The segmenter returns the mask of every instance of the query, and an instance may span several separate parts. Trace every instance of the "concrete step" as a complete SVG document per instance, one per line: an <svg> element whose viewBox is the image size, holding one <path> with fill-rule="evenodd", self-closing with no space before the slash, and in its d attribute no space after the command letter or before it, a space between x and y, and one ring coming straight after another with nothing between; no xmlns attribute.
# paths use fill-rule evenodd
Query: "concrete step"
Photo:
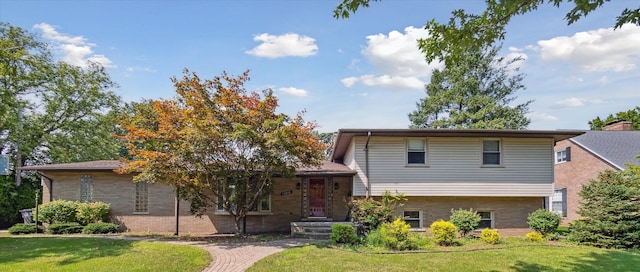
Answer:
<svg viewBox="0 0 640 272"><path fill-rule="evenodd" d="M329 239L330 237L332 225L337 224L348 224L352 225L352 222L328 222L307 221L303 222L291 222L291 236L294 237L308 238L317 239Z"/></svg>

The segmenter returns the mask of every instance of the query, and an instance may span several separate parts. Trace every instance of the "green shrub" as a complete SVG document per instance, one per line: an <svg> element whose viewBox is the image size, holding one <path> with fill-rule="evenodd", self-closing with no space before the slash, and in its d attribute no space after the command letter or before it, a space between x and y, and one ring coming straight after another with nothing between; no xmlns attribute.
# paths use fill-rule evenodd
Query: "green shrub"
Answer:
<svg viewBox="0 0 640 272"><path fill-rule="evenodd" d="M102 202L82 202L77 204L77 212L76 214L77 222L83 225L86 225L92 223L104 222L108 221L108 219L110 208L110 204Z"/></svg>
<svg viewBox="0 0 640 272"><path fill-rule="evenodd" d="M39 207L39 213L38 217L39 221L50 224L57 223L76 222L76 216L78 203L77 202L62 200L57 200L42 204Z"/></svg>
<svg viewBox="0 0 640 272"><path fill-rule="evenodd" d="M550 241L557 241L564 238L562 234L554 232L552 233L547 234L546 239Z"/></svg>
<svg viewBox="0 0 640 272"><path fill-rule="evenodd" d="M430 228L434 238L435 242L440 245L447 246L453 245L455 243L457 228L453 223L441 219L431 224Z"/></svg>
<svg viewBox="0 0 640 272"><path fill-rule="evenodd" d="M54 223L49 225L47 229L47 233L54 234L72 234L81 233L83 226L76 222L69 222L65 223Z"/></svg>
<svg viewBox="0 0 640 272"><path fill-rule="evenodd" d="M481 231L480 239L484 242L490 244L498 244L500 241L500 236L497 230L486 228Z"/></svg>
<svg viewBox="0 0 640 272"><path fill-rule="evenodd" d="M8 229L8 232L13 235L24 234L31 234L36 232L36 229L35 224L29 224L19 223L14 225ZM40 226L38 226L39 232L43 232L43 228Z"/></svg>
<svg viewBox="0 0 640 272"><path fill-rule="evenodd" d="M543 209L539 209L528 215L528 223L531 229L535 230L539 232L544 236L549 233L555 231L558 227L562 218L559 214Z"/></svg>
<svg viewBox="0 0 640 272"><path fill-rule="evenodd" d="M331 241L334 243L352 244L357 241L357 236L354 228L352 225L342 224L333 224L331 229L332 229L330 236Z"/></svg>
<svg viewBox="0 0 640 272"><path fill-rule="evenodd" d="M417 242L415 238L409 233L410 225L403 220L398 218L391 223L383 223L380 229L380 235L385 247L392 250L409 250L417 248Z"/></svg>
<svg viewBox="0 0 640 272"><path fill-rule="evenodd" d="M477 212L472 209L466 210L461 209L457 210L452 209L451 212L450 221L457 227L460 232L461 236L466 236L470 232L477 228L481 220L481 216Z"/></svg>
<svg viewBox="0 0 640 272"><path fill-rule="evenodd" d="M385 191L382 197L382 201L377 201L371 198L359 199L351 201L349 205L354 222L358 224L360 233L366 235L371 231L376 229L383 223L393 221L393 214L396 208L402 205L400 202L406 200L403 194L393 194L388 191Z"/></svg>
<svg viewBox="0 0 640 272"><path fill-rule="evenodd" d="M86 226L82 229L82 233L87 234L101 234L116 233L120 232L120 226L116 224L110 223L98 222L100 223L91 223Z"/></svg>
<svg viewBox="0 0 640 272"><path fill-rule="evenodd" d="M598 178L584 185L579 193L581 201L577 211L583 218L574 222L569 226L568 240L585 245L607 248L640 248L640 206L639 202L640 196L640 166L634 166L639 170L617 172L608 170L599 174ZM633 165L629 165L630 169L634 169Z"/></svg>
<svg viewBox="0 0 640 272"><path fill-rule="evenodd" d="M380 228L379 228L369 232L366 236L366 244L373 247L385 247L385 243L382 237L381 233Z"/></svg>
<svg viewBox="0 0 640 272"><path fill-rule="evenodd" d="M539 233L535 231L531 231L533 232L530 232L525 235L525 239L526 241L535 242L541 242L544 240L543 236Z"/></svg>

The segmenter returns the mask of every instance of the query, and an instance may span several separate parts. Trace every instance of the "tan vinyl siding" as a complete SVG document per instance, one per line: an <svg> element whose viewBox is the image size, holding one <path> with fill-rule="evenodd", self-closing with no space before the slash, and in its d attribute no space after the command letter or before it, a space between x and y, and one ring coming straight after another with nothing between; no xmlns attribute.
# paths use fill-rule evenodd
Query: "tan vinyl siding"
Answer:
<svg viewBox="0 0 640 272"><path fill-rule="evenodd" d="M482 167L482 138L427 137L427 157L425 166L406 166L406 137L377 137L373 135L369 143L369 168L372 191L372 195L378 195L386 189L391 190L397 189L410 195L492 196L508 194L522 196L547 196L552 194L553 170L553 140L534 138L491 138L501 140L501 165L497 167ZM355 152L354 160L363 170L365 160L364 147L367 137L355 137L355 144L352 148ZM365 177L362 170L353 180L356 184ZM364 191L354 190L354 195L363 195Z"/></svg>
<svg viewBox="0 0 640 272"><path fill-rule="evenodd" d="M358 175L354 176L353 189L354 195L365 195L366 191L366 174L365 176L366 167L364 149L365 142L363 142L359 151L355 150L356 145L354 140L352 140L345 154L343 163L351 169L355 170ZM355 156L356 153L361 153L362 157L360 161L356 161Z"/></svg>

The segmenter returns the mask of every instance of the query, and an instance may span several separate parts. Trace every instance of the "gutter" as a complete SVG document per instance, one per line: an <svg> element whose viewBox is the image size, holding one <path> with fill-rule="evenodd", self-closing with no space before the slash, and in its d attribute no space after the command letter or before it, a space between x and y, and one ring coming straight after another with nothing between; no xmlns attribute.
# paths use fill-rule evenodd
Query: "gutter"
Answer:
<svg viewBox="0 0 640 272"><path fill-rule="evenodd" d="M366 184L366 188L365 197L369 198L371 194L371 189L370 187L371 185L369 177L369 150L368 146L371 135L371 131L368 131L367 135L367 139L365 145L365 150L364 148L365 154L365 175L367 180Z"/></svg>

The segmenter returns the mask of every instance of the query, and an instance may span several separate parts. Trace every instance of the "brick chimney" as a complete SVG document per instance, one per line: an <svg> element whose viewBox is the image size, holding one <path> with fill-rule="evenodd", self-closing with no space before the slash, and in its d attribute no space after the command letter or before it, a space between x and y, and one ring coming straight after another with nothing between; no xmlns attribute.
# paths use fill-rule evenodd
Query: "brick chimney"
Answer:
<svg viewBox="0 0 640 272"><path fill-rule="evenodd" d="M621 120L623 121L616 121L609 123L602 128L603 131L628 131L632 130L632 123L633 122Z"/></svg>

